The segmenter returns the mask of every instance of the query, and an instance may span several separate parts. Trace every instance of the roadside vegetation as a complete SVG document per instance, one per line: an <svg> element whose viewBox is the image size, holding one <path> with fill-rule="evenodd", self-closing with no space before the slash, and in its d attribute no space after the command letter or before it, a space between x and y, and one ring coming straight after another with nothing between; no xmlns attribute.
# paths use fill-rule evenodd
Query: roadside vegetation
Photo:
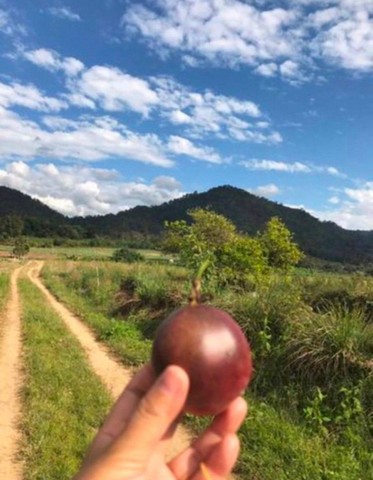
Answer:
<svg viewBox="0 0 373 480"><path fill-rule="evenodd" d="M21 421L21 427L23 435L23 443L20 448L20 455L24 463L24 480L71 480L81 463L84 454L93 436L106 414L111 402L105 389L88 365L77 340L68 332L60 319L48 305L39 290L27 280L21 279L19 284L23 310L23 358L25 379L23 390L23 417Z"/></svg>
<svg viewBox="0 0 373 480"><path fill-rule="evenodd" d="M2 332L3 330L2 325L4 320L3 318L5 306L9 296L10 286L10 273L7 268L3 268L3 265L0 264L0 339L2 336Z"/></svg>
<svg viewBox="0 0 373 480"><path fill-rule="evenodd" d="M247 277L244 286L221 287L213 278L206 280L203 290L204 300L225 309L237 319L252 344L255 361L255 376L247 394L251 412L241 430L242 450L237 469L242 478L268 479L341 480L364 480L373 477L372 439L373 427L373 385L372 366L373 344L373 279L362 276L308 275L294 271L284 272L273 270L265 275ZM47 284L58 296L82 317L125 363L140 364L149 360L152 338L158 325L170 312L188 301L191 271L179 266L133 264L52 262L42 271ZM191 417L186 420L196 430L205 422Z"/></svg>
<svg viewBox="0 0 373 480"><path fill-rule="evenodd" d="M367 480L373 477L373 277L362 273L346 274L324 273L296 266L303 257L291 234L278 218L271 219L263 230L252 236L241 234L227 219L208 210L197 209L191 212L192 224L178 221L167 224L162 252L148 251L136 256L125 246L101 250L82 249L78 254L66 249L56 260L48 260L42 272L46 284L56 296L80 316L124 364L137 366L149 361L153 336L160 322L172 311L188 302L191 281L200 265L207 262L202 287L202 301L224 309L236 319L250 341L254 355L255 375L246 395L250 406L248 416L240 431L242 448L236 472L241 480ZM24 315L25 376L23 429L25 441L21 450L28 466L26 480L64 480L73 476L94 431L108 410L109 401L103 388L86 363L79 346L31 283L23 279L20 283ZM188 416L184 421L197 432L207 420ZM9 274L0 272L0 294L9 290Z"/></svg>
<svg viewBox="0 0 373 480"><path fill-rule="evenodd" d="M4 272L0 270L0 312L2 312L4 307L5 306L8 295L10 283L9 273L5 272Z"/></svg>

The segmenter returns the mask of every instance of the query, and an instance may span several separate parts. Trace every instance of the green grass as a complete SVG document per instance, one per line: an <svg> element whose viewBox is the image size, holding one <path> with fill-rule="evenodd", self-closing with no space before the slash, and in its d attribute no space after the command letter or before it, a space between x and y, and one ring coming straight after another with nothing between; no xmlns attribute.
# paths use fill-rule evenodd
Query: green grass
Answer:
<svg viewBox="0 0 373 480"><path fill-rule="evenodd" d="M1 340L3 330L2 325L3 327L4 315L4 311L7 301L9 297L10 289L10 274L7 267L6 269L4 265L3 269L0 268L0 338Z"/></svg>
<svg viewBox="0 0 373 480"><path fill-rule="evenodd" d="M253 347L256 371L248 397L250 413L241 430L242 452L236 469L242 479L267 480L274 478L281 480L364 480L373 477L372 437L373 425L372 404L373 380L364 366L371 356L371 317L368 309L373 287L373 279L356 276L331 276L297 277L273 275L252 286L250 292L229 290L208 292L214 296L209 301L231 313L238 321L250 339ZM154 327L173 309L186 302L189 286L188 274L184 270L174 267L142 265L130 266L105 263L77 263L65 264L56 262L44 269L44 276L50 288L65 302L82 316L125 362L138 363L148 360ZM188 424L197 430L205 426L205 420L188 418ZM340 304L339 290L347 288L349 301L348 305ZM304 360L309 353L310 366L317 365L313 370ZM329 292L337 293L332 302ZM351 368L344 369L349 361ZM322 297L324 309L320 309ZM325 296L330 304L325 305Z"/></svg>
<svg viewBox="0 0 373 480"><path fill-rule="evenodd" d="M70 263L70 264L56 262L43 269L43 277L46 284L61 301L65 303L93 329L98 340L104 341L117 356L125 363L129 365L140 365L150 359L151 342L145 338L133 322L125 322L112 316L108 304L109 298L114 297L123 274L123 266L115 264L95 264L89 268L79 264ZM118 281L109 281L107 277L108 273ZM58 267L63 269L56 274Z"/></svg>
<svg viewBox="0 0 373 480"><path fill-rule="evenodd" d="M8 296L9 292L10 282L9 274L5 272L0 272L0 315L3 310L5 306Z"/></svg>
<svg viewBox="0 0 373 480"><path fill-rule="evenodd" d="M50 246L47 241L45 246L35 245L31 244L31 249L28 257L39 258L51 258L65 260L109 260L112 256L113 252L118 248L109 246L55 246L51 242ZM144 249L132 249L142 255L146 261L168 263L172 257L171 255L167 255L158 250ZM0 252L10 255L13 249L13 245L0 245Z"/></svg>
<svg viewBox="0 0 373 480"><path fill-rule="evenodd" d="M278 409L249 396L249 415L240 432L241 446L241 453L237 471L244 479L273 480L323 480L367 480L373 477L373 461L369 447L362 438L353 445L343 445L330 435L313 434L303 426L293 421L283 410Z"/></svg>
<svg viewBox="0 0 373 480"><path fill-rule="evenodd" d="M111 403L108 394L98 379L92 372L76 339L67 331L59 318L47 304L39 290L27 280L20 280L20 289L23 307L23 326L25 385L23 392L23 407L24 413L21 426L24 438L20 453L24 462L24 480L70 480L78 468L94 433L102 421Z"/></svg>

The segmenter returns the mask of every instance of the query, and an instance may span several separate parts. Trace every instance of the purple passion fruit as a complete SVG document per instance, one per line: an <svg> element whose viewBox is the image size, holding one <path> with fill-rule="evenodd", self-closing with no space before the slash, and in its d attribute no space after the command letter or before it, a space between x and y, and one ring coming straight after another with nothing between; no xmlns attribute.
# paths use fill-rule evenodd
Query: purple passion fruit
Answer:
<svg viewBox="0 0 373 480"><path fill-rule="evenodd" d="M252 372L252 363L250 347L246 338L239 326L227 312L211 306L201 304L187 306L173 312L159 327L153 344L152 357L152 364L157 374L161 373L167 366L173 364L182 367L190 377L190 389L184 411L197 415L215 415L223 411L229 403L244 391L250 381Z"/></svg>

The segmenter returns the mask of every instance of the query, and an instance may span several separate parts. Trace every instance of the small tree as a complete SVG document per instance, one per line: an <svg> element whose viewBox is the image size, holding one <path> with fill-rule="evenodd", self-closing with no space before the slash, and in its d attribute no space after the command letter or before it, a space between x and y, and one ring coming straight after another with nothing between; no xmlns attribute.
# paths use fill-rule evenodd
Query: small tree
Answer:
<svg viewBox="0 0 373 480"><path fill-rule="evenodd" d="M228 219L210 210L197 209L188 212L194 221L190 226L184 221L178 221L166 223L166 233L164 246L168 251L177 252L182 263L196 272L202 263L207 260L209 261L207 272L207 277L210 275L218 279L219 283L224 284L228 282L240 283L248 273L260 273L264 267L264 258L261 245L258 239L239 234L234 224Z"/></svg>
<svg viewBox="0 0 373 480"><path fill-rule="evenodd" d="M292 239L292 234L281 220L277 217L272 217L267 223L264 232L259 235L259 240L261 244L269 266L283 270L287 270L299 263L303 256L303 254L297 245Z"/></svg>
<svg viewBox="0 0 373 480"><path fill-rule="evenodd" d="M12 251L13 255L17 257L17 258L21 258L29 253L30 247L26 240L22 237L19 237L15 239L15 241L14 246Z"/></svg>
<svg viewBox="0 0 373 480"><path fill-rule="evenodd" d="M166 251L178 253L182 263L193 270L197 271L199 267L205 260L209 259L209 271L213 270L217 257L217 252L234 239L237 233L234 224L223 216L209 210L199 208L188 212L194 222L189 226L184 220L171 222L166 222L166 234L164 242L164 247Z"/></svg>

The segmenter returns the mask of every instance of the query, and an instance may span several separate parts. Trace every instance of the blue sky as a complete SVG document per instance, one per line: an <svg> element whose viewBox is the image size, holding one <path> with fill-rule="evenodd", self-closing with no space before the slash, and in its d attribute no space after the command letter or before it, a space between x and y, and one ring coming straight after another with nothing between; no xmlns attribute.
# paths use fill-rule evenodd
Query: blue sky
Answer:
<svg viewBox="0 0 373 480"><path fill-rule="evenodd" d="M302 208L323 220L331 220L348 229L373 229L373 0L48 0L0 0L0 183L25 192L67 215L80 215L113 213L139 204L155 205L194 191L201 192L215 186L230 184L285 205Z"/></svg>

